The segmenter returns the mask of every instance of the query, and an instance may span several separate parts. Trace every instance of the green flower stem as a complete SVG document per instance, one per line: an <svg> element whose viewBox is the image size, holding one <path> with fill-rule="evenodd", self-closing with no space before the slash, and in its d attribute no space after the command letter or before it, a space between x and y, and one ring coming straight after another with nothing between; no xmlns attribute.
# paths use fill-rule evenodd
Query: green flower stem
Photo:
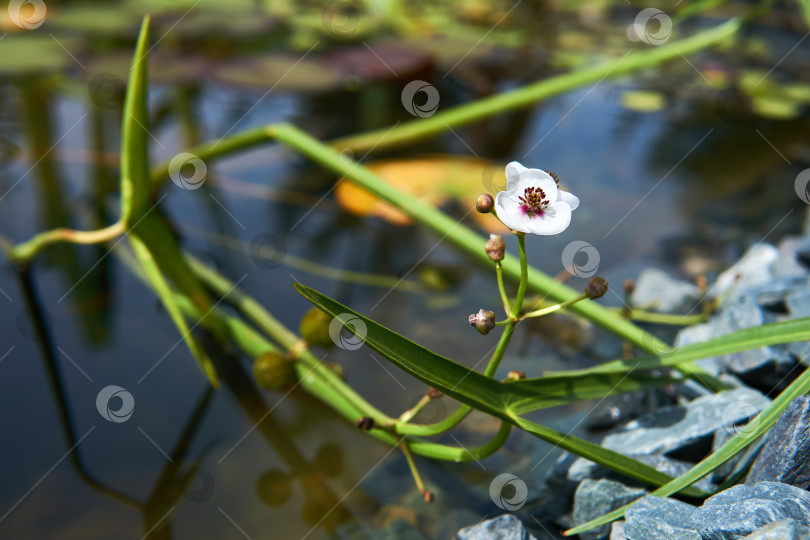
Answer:
<svg viewBox="0 0 810 540"><path fill-rule="evenodd" d="M409 467L417 488L421 494L425 494L427 490L426 490L420 474L415 464L412 456L409 450L407 441L403 439L400 441L400 445Z"/></svg>
<svg viewBox="0 0 810 540"><path fill-rule="evenodd" d="M328 381L320 376L321 372L314 369L305 362L295 362L293 365L302 387L328 405L339 414L352 423L360 416L370 416L369 412L373 412L346 398L343 393L336 391L334 381ZM492 455L504 444L511 425L502 423L501 428L491 440L478 447L466 449L433 443L417 439L409 439L410 448L414 453L432 458L458 462L476 461ZM214 320L228 329L230 336L238 348L249 356L254 357L265 352L284 352L241 319L227 314L216 308L202 321L203 326L208 326ZM119 248L114 251L137 277L149 285L144 272L131 253ZM175 293L176 303L185 314L195 320L200 320L200 312L186 296ZM376 429L369 431L370 435L395 447L402 438L387 431ZM191 260L192 268L202 263ZM338 378L337 385L346 386Z"/></svg>
<svg viewBox="0 0 810 540"><path fill-rule="evenodd" d="M414 417L418 415L420 411L432 401L431 397L427 393L421 397L415 406L407 410L398 417L397 422L400 423L407 423L411 421Z"/></svg>
<svg viewBox="0 0 810 540"><path fill-rule="evenodd" d="M95 244L110 240L124 233L125 229L123 222L119 221L102 229L91 231L81 231L69 229L54 229L37 234L25 242L16 245L7 250L7 255L12 262L25 262L31 260L36 254L49 245L61 242L67 242L79 244Z"/></svg>
<svg viewBox="0 0 810 540"><path fill-rule="evenodd" d="M347 385L304 346L301 338L289 330L269 313L264 307L251 297L235 287L228 279L191 256L186 255L189 265L196 276L220 295L230 290L228 301L285 349L294 353L296 358L317 374L338 393L363 412L362 416L374 417L375 423L384 424L395 421L377 409Z"/></svg>
<svg viewBox="0 0 810 540"><path fill-rule="evenodd" d="M503 306L506 315L510 320L513 316L508 297L505 291L502 268L501 262L495 262L497 280L499 291L503 305Z"/></svg>
<svg viewBox="0 0 810 540"><path fill-rule="evenodd" d="M373 274L335 268L323 265L289 254L280 255L275 253L264 255L260 253L260 256L265 256L269 259L284 265L315 275L338 281L399 290L416 293L425 292L425 288L415 281L393 277L388 275ZM249 253L249 243L222 234L212 233L199 234L196 230L182 229L184 233L190 232L190 236L199 237L218 245L243 253Z"/></svg>
<svg viewBox="0 0 810 540"><path fill-rule="evenodd" d="M634 309L627 311L620 307L616 312L622 313L627 316L632 320L651 323L674 325L690 325L702 323L708 321L709 315L705 313L694 315L682 315L658 313Z"/></svg>
<svg viewBox="0 0 810 540"><path fill-rule="evenodd" d="M528 282L528 268L525 245L525 234L521 233L516 234L518 238L520 265L520 279L516 298L512 310L513 316L517 317L520 313L525 295Z"/></svg>
<svg viewBox="0 0 810 540"><path fill-rule="evenodd" d="M577 297L558 304L532 311L521 316L519 320L530 318L543 316L548 314L570 306L589 297L584 293Z"/></svg>

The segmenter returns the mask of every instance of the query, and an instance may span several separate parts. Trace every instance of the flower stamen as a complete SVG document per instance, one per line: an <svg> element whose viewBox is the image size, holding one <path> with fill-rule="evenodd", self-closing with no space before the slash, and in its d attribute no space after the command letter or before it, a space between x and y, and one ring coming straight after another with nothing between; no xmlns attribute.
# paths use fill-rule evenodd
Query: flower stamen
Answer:
<svg viewBox="0 0 810 540"><path fill-rule="evenodd" d="M529 187L524 190L524 196L519 197L519 200L523 203L521 207L531 219L538 214L542 216L543 213L550 203L550 201L546 199L546 195L543 189L539 188Z"/></svg>
<svg viewBox="0 0 810 540"><path fill-rule="evenodd" d="M557 185L558 189L559 188L560 182L558 176L555 172L549 171L544 171L553 179Z"/></svg>

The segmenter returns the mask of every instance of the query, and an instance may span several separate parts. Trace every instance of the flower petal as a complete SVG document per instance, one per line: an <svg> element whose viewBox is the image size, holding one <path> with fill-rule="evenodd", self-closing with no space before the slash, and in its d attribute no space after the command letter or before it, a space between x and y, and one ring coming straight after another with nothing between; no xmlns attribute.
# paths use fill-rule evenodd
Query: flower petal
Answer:
<svg viewBox="0 0 810 540"><path fill-rule="evenodd" d="M505 169L505 172L507 180L507 191L512 191L517 188L519 182L523 172L527 170L523 165L516 161L508 163Z"/></svg>
<svg viewBox="0 0 810 540"><path fill-rule="evenodd" d="M523 210L517 196L512 193L502 191L497 194L495 200L495 210L500 221L509 228L524 233L530 232L529 227L529 223L531 219Z"/></svg>
<svg viewBox="0 0 810 540"><path fill-rule="evenodd" d="M559 189L559 200L567 203L572 211L576 209L579 205L579 199L574 195L568 192Z"/></svg>
<svg viewBox="0 0 810 540"><path fill-rule="evenodd" d="M531 219L528 226L530 233L540 235L555 235L561 233L570 225L572 214L571 207L565 201L556 201L548 206L542 215L538 215Z"/></svg>

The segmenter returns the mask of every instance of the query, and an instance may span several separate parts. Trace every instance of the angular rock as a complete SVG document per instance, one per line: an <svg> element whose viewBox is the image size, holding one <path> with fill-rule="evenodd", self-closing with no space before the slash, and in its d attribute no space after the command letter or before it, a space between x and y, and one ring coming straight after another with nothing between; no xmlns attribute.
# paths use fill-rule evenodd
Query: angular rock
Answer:
<svg viewBox="0 0 810 540"><path fill-rule="evenodd" d="M691 445L709 437L718 429L738 425L757 413L769 404L770 400L756 390L745 388L740 388L698 398L684 406L665 407L631 422L605 436L601 446L626 454L644 454L665 453Z"/></svg>
<svg viewBox="0 0 810 540"><path fill-rule="evenodd" d="M742 540L806 540L810 539L810 527L801 524L790 518L786 518L774 522L758 529L749 535L744 537Z"/></svg>
<svg viewBox="0 0 810 540"><path fill-rule="evenodd" d="M810 317L810 292L803 290L796 291L788 295L785 301L788 312L792 318L799 318Z"/></svg>
<svg viewBox="0 0 810 540"><path fill-rule="evenodd" d="M536 540L535 537L528 533L523 524L518 518L511 514L505 514L496 518L479 523L459 530L456 536L456 540Z"/></svg>
<svg viewBox="0 0 810 540"><path fill-rule="evenodd" d="M701 294L698 288L691 283L674 279L662 270L651 268L643 270L636 281L634 290L631 296L632 305L663 313L677 313L681 314L697 312Z"/></svg>
<svg viewBox="0 0 810 540"><path fill-rule="evenodd" d="M773 276L770 270L771 264L778 259L779 253L775 246L765 243L760 243L751 247L740 260L718 276L711 293L717 296L726 296L728 301L738 296L744 291L756 286L765 284L772 280Z"/></svg>
<svg viewBox="0 0 810 540"><path fill-rule="evenodd" d="M583 458L577 458L571 464L566 474L569 481L578 485L581 481L587 478L595 479L604 478L621 482L631 486L642 486L643 484L603 467ZM645 455L633 454L626 454L630 457L653 467L657 470L673 477L677 477L689 471L695 464L667 457L660 454ZM714 490L715 484L708 478L704 478L695 484L699 489Z"/></svg>
<svg viewBox="0 0 810 540"><path fill-rule="evenodd" d="M598 517L627 504L645 495L647 490L639 488L630 488L621 483L603 479L597 480L585 479L575 492L573 516L575 525L579 525ZM581 533L580 538L584 540L594 540L607 538L610 531L610 525L603 525L602 527Z"/></svg>
<svg viewBox="0 0 810 540"><path fill-rule="evenodd" d="M774 427L770 430L764 447L752 466L746 481L747 486L764 481L780 482L806 489L810 486L810 397L805 395L794 399L782 414Z"/></svg>
<svg viewBox="0 0 810 540"><path fill-rule="evenodd" d="M784 239L778 244L779 257L771 263L770 270L773 276L778 279L783 277L804 276L808 275L808 268L807 263L802 261L801 256L806 253L809 246L807 239L793 237Z"/></svg>
<svg viewBox="0 0 810 540"><path fill-rule="evenodd" d="M751 533L761 527L780 519L791 518L804 525L810 524L810 493L800 488L776 482L760 482L754 486L738 485L715 495L706 500L702 506L693 512L690 519L704 540L732 540Z"/></svg>
<svg viewBox="0 0 810 540"><path fill-rule="evenodd" d="M674 499L654 496L649 495L641 499L626 510L625 515L626 524L625 529L632 528L632 524L644 520L650 520L664 522L675 528L688 530L692 527L691 516L695 512L696 507Z"/></svg>
<svg viewBox="0 0 810 540"><path fill-rule="evenodd" d="M627 538L624 531L626 522L623 520L617 520L619 521L614 521L611 525L609 540L627 540Z"/></svg>

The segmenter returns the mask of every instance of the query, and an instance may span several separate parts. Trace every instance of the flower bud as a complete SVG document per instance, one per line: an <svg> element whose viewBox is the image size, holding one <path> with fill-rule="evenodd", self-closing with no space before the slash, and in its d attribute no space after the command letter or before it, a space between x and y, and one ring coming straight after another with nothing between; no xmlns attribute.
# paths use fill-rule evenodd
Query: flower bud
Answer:
<svg viewBox="0 0 810 540"><path fill-rule="evenodd" d="M427 490L422 490L422 496L426 503L433 503L435 499L434 495L431 491Z"/></svg>
<svg viewBox="0 0 810 540"><path fill-rule="evenodd" d="M625 295L628 296L632 294L635 288L635 281L630 278L626 278L623 284L623 290Z"/></svg>
<svg viewBox="0 0 810 540"><path fill-rule="evenodd" d="M508 371L507 377L508 379L513 380L519 380L526 379L527 377L526 373L522 371L518 370L514 370L509 372Z"/></svg>
<svg viewBox="0 0 810 540"><path fill-rule="evenodd" d="M374 428L375 424L374 419L370 417L361 417L355 422L358 428L365 431L369 431Z"/></svg>
<svg viewBox="0 0 810 540"><path fill-rule="evenodd" d="M586 286L585 291L586 295L591 299L595 299L604 296L608 290L608 285L607 281L603 277L595 276L591 278Z"/></svg>
<svg viewBox="0 0 810 540"><path fill-rule="evenodd" d="M335 345L329 334L330 325L332 318L317 307L313 307L305 313L300 322L299 328L299 332L302 337L307 343L324 348L329 348Z"/></svg>
<svg viewBox="0 0 810 540"><path fill-rule="evenodd" d="M491 234L489 239L485 245L485 250L488 256L492 261L497 262L503 260L505 253L506 246L503 238L499 235Z"/></svg>
<svg viewBox="0 0 810 540"><path fill-rule="evenodd" d="M494 206L494 200L493 196L488 193L482 193L478 198L476 204L476 210L480 213L485 214L491 212Z"/></svg>
<svg viewBox="0 0 810 540"><path fill-rule="evenodd" d="M477 331L483 335L487 335L495 326L495 313L491 311L487 311L481 308L477 314L471 314L469 317L469 322Z"/></svg>
<svg viewBox="0 0 810 540"><path fill-rule="evenodd" d="M431 387L426 394L430 399L437 399L441 398L444 394L440 390Z"/></svg>
<svg viewBox="0 0 810 540"><path fill-rule="evenodd" d="M291 362L278 353L272 352L266 352L258 356L254 359L253 370L254 377L258 385L262 388L268 390L279 390L293 383L295 379L295 374Z"/></svg>

